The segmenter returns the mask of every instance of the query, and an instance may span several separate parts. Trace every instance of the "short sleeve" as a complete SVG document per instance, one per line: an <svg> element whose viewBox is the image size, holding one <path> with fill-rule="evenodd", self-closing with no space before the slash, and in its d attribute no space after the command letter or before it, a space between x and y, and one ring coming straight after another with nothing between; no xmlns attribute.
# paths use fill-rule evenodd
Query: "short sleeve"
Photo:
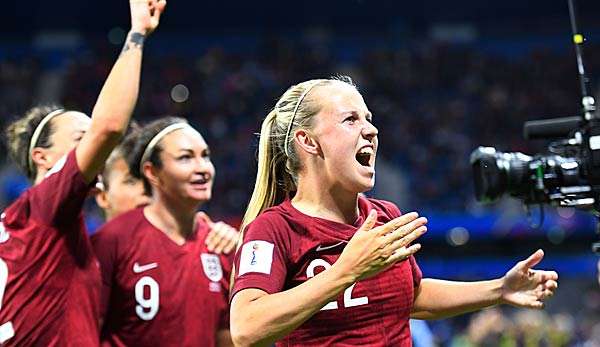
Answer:
<svg viewBox="0 0 600 347"><path fill-rule="evenodd" d="M275 213L263 213L245 229L242 245L235 254L235 275L232 289L231 298L238 292L244 289L253 288L260 289L270 294L282 291L287 275L287 260L291 243L288 223Z"/></svg>
<svg viewBox="0 0 600 347"><path fill-rule="evenodd" d="M417 289L420 285L420 284L422 277L422 273L420 268L418 265L416 260L414 256L410 256L409 260L411 268L413 281L413 287Z"/></svg>
<svg viewBox="0 0 600 347"><path fill-rule="evenodd" d="M110 300L110 296L114 275L114 267L116 263L118 241L114 233L111 232L110 227L113 223L109 222L102 227L99 231L92 235L91 240L96 256L100 264L102 281L100 297L100 315L103 319L106 315Z"/></svg>
<svg viewBox="0 0 600 347"><path fill-rule="evenodd" d="M74 149L56 163L41 182L28 190L30 216L40 223L51 226L59 225L73 222L81 213L83 204L93 184L86 182L77 164L76 157Z"/></svg>

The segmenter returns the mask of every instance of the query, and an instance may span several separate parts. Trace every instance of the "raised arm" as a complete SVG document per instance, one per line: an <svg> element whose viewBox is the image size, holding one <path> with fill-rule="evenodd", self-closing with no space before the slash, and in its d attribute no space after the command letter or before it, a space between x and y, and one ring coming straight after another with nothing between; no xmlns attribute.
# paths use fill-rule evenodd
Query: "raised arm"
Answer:
<svg viewBox="0 0 600 347"><path fill-rule="evenodd" d="M130 0L131 29L128 34L122 51L111 71L102 89L92 112L92 122L89 130L83 137L76 150L76 155L78 166L86 180L90 183L95 178L102 168L106 159L127 129L138 95L144 39L158 26L160 16L166 5L166 0Z"/></svg>
<svg viewBox="0 0 600 347"><path fill-rule="evenodd" d="M372 229L376 219L376 212L372 210L366 221L352 238L334 265L298 286L275 294L269 294L263 290L251 288L241 290L233 297L231 311L231 335L236 346L267 346L288 334L318 312L321 308L355 282L374 275L417 252L420 248L420 244L408 245L426 231L426 218L417 218L416 213L410 213L395 219L382 226Z"/></svg>
<svg viewBox="0 0 600 347"><path fill-rule="evenodd" d="M557 287L558 274L553 271L532 270L532 268L540 262L545 254L539 249L527 259L518 263L500 279L475 282L460 282L431 279L423 279L415 294L415 301L411 317L419 319L441 319L499 304L507 304L520 307L533 308L542 308L544 300L552 295Z"/></svg>

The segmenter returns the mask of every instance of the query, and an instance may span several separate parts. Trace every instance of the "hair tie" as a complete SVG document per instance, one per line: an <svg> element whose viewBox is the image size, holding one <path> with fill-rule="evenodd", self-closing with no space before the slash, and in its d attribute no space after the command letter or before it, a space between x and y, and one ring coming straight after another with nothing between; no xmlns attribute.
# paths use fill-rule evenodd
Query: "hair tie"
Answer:
<svg viewBox="0 0 600 347"><path fill-rule="evenodd" d="M287 129L284 145L284 151L286 155L286 157L289 157L288 143L294 120L298 109L303 100L310 91L311 89L323 81L318 81L306 88L306 89L301 95L299 98L297 103L293 111L293 113Z"/></svg>
<svg viewBox="0 0 600 347"><path fill-rule="evenodd" d="M146 147L140 160L139 167L141 175L143 172L143 166L144 162L148 161L154 149L158 143L163 138L168 134L176 130L187 128L192 128L188 123L178 122L180 123L175 123L168 126L163 129L152 138Z"/></svg>
<svg viewBox="0 0 600 347"><path fill-rule="evenodd" d="M60 108L52 111L47 114L36 127L31 138L29 146L28 159L28 168L32 172L34 163L33 164L32 152L35 147L36 146L40 136L47 123L51 121L55 117L65 112L65 109Z"/></svg>

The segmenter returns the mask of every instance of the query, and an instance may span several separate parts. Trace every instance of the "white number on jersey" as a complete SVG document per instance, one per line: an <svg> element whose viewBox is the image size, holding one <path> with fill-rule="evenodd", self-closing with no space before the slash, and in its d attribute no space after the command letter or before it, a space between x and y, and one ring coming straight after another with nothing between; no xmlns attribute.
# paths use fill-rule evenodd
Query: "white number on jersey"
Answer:
<svg viewBox="0 0 600 347"><path fill-rule="evenodd" d="M6 263L0 258L0 311L2 306L2 302L8 278L8 267ZM11 322L7 322L0 325L0 344L2 344L14 336L14 331L13 326Z"/></svg>
<svg viewBox="0 0 600 347"><path fill-rule="evenodd" d="M346 308L364 305L368 304L368 297L366 296L361 297L357 298L352 298L352 292L356 284L354 283L344 291L343 301L344 303L344 307ZM318 267L322 267L326 270L330 268L331 264L322 259L313 259L307 269L307 277L311 278L315 276L315 269ZM338 309L338 305L337 301L333 301L326 304L321 310L327 310Z"/></svg>
<svg viewBox="0 0 600 347"><path fill-rule="evenodd" d="M148 321L154 318L158 311L159 307L159 285L151 276L144 276L137 281L135 285L135 298L138 305L136 305L136 313L140 319ZM146 287L148 290L149 295L146 299L145 292Z"/></svg>
<svg viewBox="0 0 600 347"><path fill-rule="evenodd" d="M0 243L2 243L7 242L10 237L10 235L6 230L2 221L3 221L5 217L5 213L2 213L0 216ZM1 304L1 299L0 301L0 306Z"/></svg>

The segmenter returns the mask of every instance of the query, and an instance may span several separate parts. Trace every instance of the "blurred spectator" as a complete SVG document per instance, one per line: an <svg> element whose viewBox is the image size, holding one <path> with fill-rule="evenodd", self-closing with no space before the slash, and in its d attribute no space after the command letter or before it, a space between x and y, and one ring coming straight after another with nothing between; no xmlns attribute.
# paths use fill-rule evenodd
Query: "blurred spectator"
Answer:
<svg viewBox="0 0 600 347"><path fill-rule="evenodd" d="M288 85L310 78L351 71L375 116L374 120L380 131L380 157L396 168L415 191L403 203L401 207L420 210L465 211L473 200L469 154L477 145L493 145L505 150L533 153L544 148L524 141L521 136L522 123L529 119L576 114L579 97L573 59L547 51L535 51L529 56L513 59L483 54L473 49L436 44L424 45L412 50L379 49L364 52L357 60L338 64L333 54L305 46L299 41L267 39L254 54L231 53L219 48L210 49L198 57L181 55L149 56L137 116L148 119L167 113L186 117L198 126L213 146L215 165L223 178L216 183L215 194L227 197L216 200L210 207L216 214L241 214L254 179L255 132L275 97ZM111 60L104 50L98 50L71 66L68 73L64 100L68 107L90 108L100 86L96 84ZM303 52L303 59L298 59L297 52Z"/></svg>

